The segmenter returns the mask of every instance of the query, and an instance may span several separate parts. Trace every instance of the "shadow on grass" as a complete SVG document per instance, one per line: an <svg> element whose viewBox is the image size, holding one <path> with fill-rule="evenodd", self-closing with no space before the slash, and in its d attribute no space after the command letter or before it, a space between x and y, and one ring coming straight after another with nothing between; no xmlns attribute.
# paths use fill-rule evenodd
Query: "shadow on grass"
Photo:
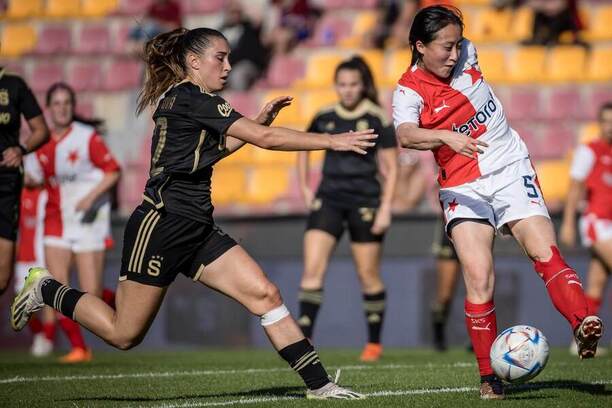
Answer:
<svg viewBox="0 0 612 408"><path fill-rule="evenodd" d="M304 398L304 387L273 387L239 392L230 392L212 393L181 395L170 395L155 397L136 396L132 397L112 396L85 396L77 398L61 399L55 401L95 401L138 402L171 401L183 399L198 399L231 397L248 399L249 398L277 397Z"/></svg>
<svg viewBox="0 0 612 408"><path fill-rule="evenodd" d="M558 380L554 381L550 381L532 382L524 384L507 386L505 390L506 394L517 400L517 396L523 393L547 389L568 390L577 391L592 395L610 396L612 395L612 391L606 390L606 386L603 384L595 384L583 382L575 380Z"/></svg>

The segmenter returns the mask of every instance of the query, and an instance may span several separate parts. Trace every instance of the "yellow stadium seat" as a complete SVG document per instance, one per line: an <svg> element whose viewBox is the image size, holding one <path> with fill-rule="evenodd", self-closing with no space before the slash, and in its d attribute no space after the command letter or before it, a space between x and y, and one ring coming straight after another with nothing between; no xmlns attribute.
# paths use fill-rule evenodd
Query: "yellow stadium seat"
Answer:
<svg viewBox="0 0 612 408"><path fill-rule="evenodd" d="M221 169L215 169L212 179L212 200L214 205L235 203L243 200L247 186L246 181L246 175L244 170L240 167L229 167Z"/></svg>
<svg viewBox="0 0 612 408"><path fill-rule="evenodd" d="M382 84L384 80L384 52L377 50L365 50L358 53L365 61L368 65L371 71L376 85L378 86Z"/></svg>
<svg viewBox="0 0 612 408"><path fill-rule="evenodd" d="M13 57L19 56L32 50L36 44L37 38L35 29L31 25L25 24L10 24L4 26L0 38L0 56Z"/></svg>
<svg viewBox="0 0 612 408"><path fill-rule="evenodd" d="M335 70L338 64L344 60L344 56L336 54L326 53L324 54L313 54L309 56L307 63L305 75L304 79L297 80L294 84L295 87L306 88L320 87L324 88L332 86L333 83Z"/></svg>
<svg viewBox="0 0 612 408"><path fill-rule="evenodd" d="M588 143L600 137L600 133L601 133L599 125L597 122L591 122L582 126L579 132L579 143L584 144Z"/></svg>
<svg viewBox="0 0 612 408"><path fill-rule="evenodd" d="M336 103L338 99L336 92L332 89L315 91L315 90L307 92L304 94L302 106L302 118L303 116L308 124L313 119L315 114L323 107Z"/></svg>
<svg viewBox="0 0 612 408"><path fill-rule="evenodd" d="M547 58L546 71L548 79L555 81L577 81L585 78L585 74L586 52L584 48L579 46L557 46L550 50Z"/></svg>
<svg viewBox="0 0 612 408"><path fill-rule="evenodd" d="M287 193L289 186L289 169L284 166L260 166L252 169L248 183L248 194L245 198L245 202L256 204L263 204L270 203Z"/></svg>
<svg viewBox="0 0 612 408"><path fill-rule="evenodd" d="M448 3L453 3L458 6L464 6L468 5L475 6L489 6L491 2L490 0L455 0L451 2Z"/></svg>
<svg viewBox="0 0 612 408"><path fill-rule="evenodd" d="M393 51L386 64L387 68L384 84L392 86L396 84L404 73L405 73L410 65L411 61L412 54L410 49L402 49Z"/></svg>
<svg viewBox="0 0 612 408"><path fill-rule="evenodd" d="M218 167L229 167L252 164L254 162L253 153L255 147L250 144L246 144L237 151L228 156L220 161Z"/></svg>
<svg viewBox="0 0 612 408"><path fill-rule="evenodd" d="M255 164L265 165L268 164L279 164L290 165L292 166L296 164L297 154L296 152L276 151L259 148L255 147L253 150L253 154L252 156Z"/></svg>
<svg viewBox="0 0 612 408"><path fill-rule="evenodd" d="M587 71L586 75L587 79L595 81L612 81L612 48L608 48L599 47L593 49L587 61Z"/></svg>
<svg viewBox="0 0 612 408"><path fill-rule="evenodd" d="M8 8L5 15L9 18L19 19L24 18L34 17L38 16L42 14L43 6L43 0L9 0Z"/></svg>
<svg viewBox="0 0 612 408"><path fill-rule="evenodd" d="M505 56L505 52L496 48L497 49L478 49L478 62L485 79L489 82L502 82L508 79L507 78Z"/></svg>
<svg viewBox="0 0 612 408"><path fill-rule="evenodd" d="M534 14L533 10L528 7L521 7L515 11L513 15L510 29L511 33L511 37L516 41L526 40L532 37Z"/></svg>
<svg viewBox="0 0 612 408"><path fill-rule="evenodd" d="M284 90L280 89L275 89L277 90L270 91L263 95L261 101L265 102L280 96L291 96L294 98L290 106L283 109L276 118L272 124L276 126L285 126L299 124L304 124L308 119L302 116L300 108L303 102L303 98L301 97L301 93L296 93L295 89L288 89Z"/></svg>
<svg viewBox="0 0 612 408"><path fill-rule="evenodd" d="M477 37L482 42L507 41L512 40L510 29L513 15L511 11L507 9L499 10L492 8L487 8L478 14L478 19L471 24L478 24L475 28Z"/></svg>
<svg viewBox="0 0 612 408"><path fill-rule="evenodd" d="M603 6L594 7L591 16L585 35L585 38L589 40L612 40L612 5Z"/></svg>
<svg viewBox="0 0 612 408"><path fill-rule="evenodd" d="M375 28L378 18L378 14L374 11L367 10L369 11L363 11L357 14L353 21L353 25L349 36L340 40L339 45L349 48L352 47L356 48L360 46L364 36Z"/></svg>
<svg viewBox="0 0 612 408"><path fill-rule="evenodd" d="M522 83L537 82L545 81L544 71L546 55L546 50L544 47L536 46L532 46L528 47L520 47L516 49L509 61L508 68L509 79L514 82Z"/></svg>
<svg viewBox="0 0 612 408"><path fill-rule="evenodd" d="M80 8L81 4L80 0L47 0L46 5L45 13L48 17L61 18L71 17L75 17L80 15Z"/></svg>
<svg viewBox="0 0 612 408"><path fill-rule="evenodd" d="M82 4L81 15L88 17L100 17L105 16L115 10L118 6L118 0L82 0Z"/></svg>
<svg viewBox="0 0 612 408"><path fill-rule="evenodd" d="M549 206L556 207L565 200L569 189L570 180L569 176L570 164L569 160L565 159L559 160L551 160L543 161L537 164L536 167L538 178L544 198Z"/></svg>

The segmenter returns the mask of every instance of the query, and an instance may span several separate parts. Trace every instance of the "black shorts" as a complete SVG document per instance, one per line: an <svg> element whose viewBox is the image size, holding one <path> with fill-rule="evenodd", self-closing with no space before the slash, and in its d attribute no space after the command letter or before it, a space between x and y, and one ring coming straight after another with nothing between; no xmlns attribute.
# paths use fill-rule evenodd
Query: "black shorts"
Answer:
<svg viewBox="0 0 612 408"><path fill-rule="evenodd" d="M454 246L448 237L445 228L444 222L438 222L434 236L434 241L432 245L432 252L435 257L440 260L453 260L458 261L458 257L455 250Z"/></svg>
<svg viewBox="0 0 612 408"><path fill-rule="evenodd" d="M371 230L377 212L377 208L363 207L348 207L337 204L318 196L314 201L307 222L307 230L315 229L324 231L330 234L339 240L347 226L349 231L351 242L361 243L372 242L383 242L384 234L377 235L372 233Z"/></svg>
<svg viewBox="0 0 612 408"><path fill-rule="evenodd" d="M205 266L211 263L237 244L232 238L215 225L206 224L189 219L183 216L158 211L151 205L144 203L135 209L127 223L124 236L120 281L127 279L148 285L164 287L172 283L179 272L197 281Z"/></svg>
<svg viewBox="0 0 612 408"><path fill-rule="evenodd" d="M23 175L19 172L6 172L0 174L0 237L12 241L16 241L19 221L20 201L23 184Z"/></svg>

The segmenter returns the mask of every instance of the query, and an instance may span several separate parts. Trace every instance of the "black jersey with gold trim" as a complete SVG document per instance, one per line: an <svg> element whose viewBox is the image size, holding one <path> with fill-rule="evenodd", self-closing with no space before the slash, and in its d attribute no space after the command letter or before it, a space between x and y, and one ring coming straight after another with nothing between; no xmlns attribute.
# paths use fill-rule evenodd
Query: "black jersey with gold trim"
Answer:
<svg viewBox="0 0 612 408"><path fill-rule="evenodd" d="M28 120L42 114L41 109L30 89L22 78L16 75L6 73L4 68L0 68L0 153L9 147L18 145L19 141L19 135L21 124L21 114ZM17 171L14 169L9 169L0 167L0 171Z"/></svg>
<svg viewBox="0 0 612 408"><path fill-rule="evenodd" d="M212 223L211 182L213 165L227 154L225 143L226 138L225 134L230 125L242 117L220 96L202 91L196 84L184 81L169 90L159 102L153 117L155 124L152 141L150 174L145 188L144 199L158 209L164 208L166 211L205 223Z"/></svg>
<svg viewBox="0 0 612 408"><path fill-rule="evenodd" d="M379 135L375 147L369 148L366 155L361 155L349 152L326 151L323 169L323 177L318 190L318 195L333 201L343 203L349 206L361 206L378 207L380 200L381 188L378 178L377 149L394 148L397 144L394 130L380 107L369 100L365 98L354 110L348 111L338 104L322 109L314 118L308 130L312 132L336 134L351 131L357 131L372 128Z"/></svg>

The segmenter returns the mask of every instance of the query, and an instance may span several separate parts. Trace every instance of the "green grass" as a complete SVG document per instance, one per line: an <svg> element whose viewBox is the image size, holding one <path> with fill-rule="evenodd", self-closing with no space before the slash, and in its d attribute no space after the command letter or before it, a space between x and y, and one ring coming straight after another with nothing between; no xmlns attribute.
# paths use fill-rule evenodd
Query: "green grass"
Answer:
<svg viewBox="0 0 612 408"><path fill-rule="evenodd" d="M342 368L340 383L371 395L365 401L308 401L303 398L304 389L298 377L271 351L206 349L197 351L169 352L113 352L96 354L93 362L81 365L67 366L56 363L54 358L35 359L24 353L0 353L0 407L79 407L118 406L195 407L199 406L294 407L342 406L361 407L476 407L502 404L506 407L597 407L612 406L612 358L608 356L582 362L560 349L553 350L547 367L537 378L522 386L507 388L507 401L480 401L477 392L478 380L477 371L472 355L457 349L442 354L420 349L387 350L382 361L376 364L362 364L357 361L358 350L323 350L320 354L330 374L334 375L337 368Z"/></svg>

